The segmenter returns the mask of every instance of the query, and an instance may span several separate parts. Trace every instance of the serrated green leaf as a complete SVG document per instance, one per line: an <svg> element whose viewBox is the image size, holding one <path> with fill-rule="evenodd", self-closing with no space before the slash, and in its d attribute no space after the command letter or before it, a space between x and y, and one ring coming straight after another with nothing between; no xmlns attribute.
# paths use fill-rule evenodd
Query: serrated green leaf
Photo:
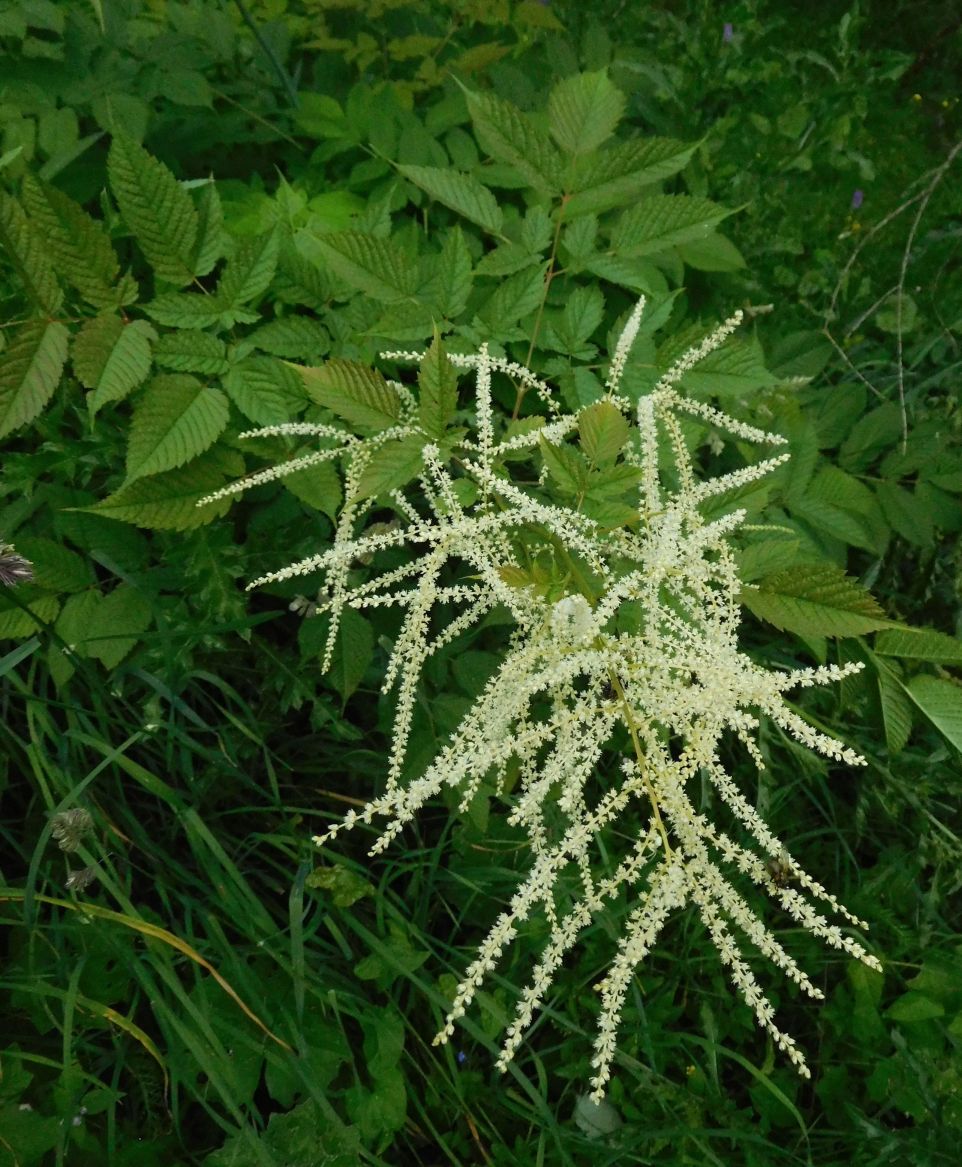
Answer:
<svg viewBox="0 0 962 1167"><path fill-rule="evenodd" d="M888 630L880 633L875 642L875 650L879 655L896 657L948 665L962 665L962 640L931 629L904 628Z"/></svg>
<svg viewBox="0 0 962 1167"><path fill-rule="evenodd" d="M379 371L369 366L337 358L317 368L298 367L297 371L303 379L309 396L317 403L331 410L352 425L378 431L397 424L401 415L401 401L396 389L389 385Z"/></svg>
<svg viewBox="0 0 962 1167"><path fill-rule="evenodd" d="M156 340L157 334L151 325L141 319L126 323L118 315L98 315L87 321L74 338L72 349L72 363L78 379L92 394L88 402L92 417L107 402L122 400L148 376L151 363L151 343Z"/></svg>
<svg viewBox="0 0 962 1167"><path fill-rule="evenodd" d="M221 390L205 386L195 378L184 374L159 374L151 380L134 412L130 429L127 452L127 485L138 479L180 467L210 447L223 431L228 422L228 402Z"/></svg>
<svg viewBox="0 0 962 1167"><path fill-rule="evenodd" d="M934 539L934 528L931 510L911 492L890 481L882 480L876 484L876 491L885 517L894 531L911 544L920 547L930 547Z"/></svg>
<svg viewBox="0 0 962 1167"><path fill-rule="evenodd" d="M334 466L329 461L309 466L293 473L284 475L281 481L284 487L309 506L327 515L332 521L336 521L342 494L340 479Z"/></svg>
<svg viewBox="0 0 962 1167"><path fill-rule="evenodd" d="M39 320L30 322L21 327L0 357L0 438L34 420L41 412L52 396L61 378L67 355L69 332L65 325L55 321L47 322Z"/></svg>
<svg viewBox="0 0 962 1167"><path fill-rule="evenodd" d="M39 537L17 537L17 551L33 564L33 584L46 591L65 593L79 592L96 582L90 562L79 554L50 539Z"/></svg>
<svg viewBox="0 0 962 1167"><path fill-rule="evenodd" d="M868 467L883 450L897 442L902 435L902 417L900 407L893 402L886 402L857 420L840 447L838 459L840 467L852 473L859 473Z"/></svg>
<svg viewBox="0 0 962 1167"><path fill-rule="evenodd" d="M304 406L308 400L303 382L296 369L281 361L264 357L250 357L234 365L224 377L222 383L230 398L243 414L258 425L275 425L291 420Z"/></svg>
<svg viewBox="0 0 962 1167"><path fill-rule="evenodd" d="M150 602L141 591L129 584L121 584L101 600L86 627L83 640L84 654L99 660L108 669L114 669L134 647L140 634L150 626L152 614Z"/></svg>
<svg viewBox="0 0 962 1167"><path fill-rule="evenodd" d="M263 234L243 239L237 245L235 251L217 285L216 298L224 308L234 308L260 299L270 284L276 270L279 247L279 238L276 229Z"/></svg>
<svg viewBox="0 0 962 1167"><path fill-rule="evenodd" d="M479 143L490 156L508 164L535 188L549 194L560 194L560 157L550 141L517 107L490 94L466 92L466 99Z"/></svg>
<svg viewBox="0 0 962 1167"><path fill-rule="evenodd" d="M0 600L0 639L29 637L44 624L51 624L55 621L60 610L60 602L54 595L46 595L30 601L27 605L27 612L19 607L3 607Z"/></svg>
<svg viewBox="0 0 962 1167"><path fill-rule="evenodd" d="M565 219L569 222L581 216L600 213L617 207L630 205L645 187L669 177L685 167L693 154L695 146L664 138L652 138L616 144L579 160L571 192L565 204Z"/></svg>
<svg viewBox="0 0 962 1167"><path fill-rule="evenodd" d="M224 324L224 310L216 297L199 293L174 292L160 296L144 305L144 309L151 318L163 325L174 328L201 329ZM258 318L255 313L249 318L249 322L255 322Z"/></svg>
<svg viewBox="0 0 962 1167"><path fill-rule="evenodd" d="M23 204L33 227L49 252L51 261L64 280L76 288L84 300L96 308L123 306L135 300L138 293L136 284L128 274L118 284L119 262L104 227L63 193L27 174L24 179L22 191Z"/></svg>
<svg viewBox="0 0 962 1167"><path fill-rule="evenodd" d="M323 311L332 292L330 279L322 269L292 248L282 249L274 289L279 300L285 303L305 306L317 312Z"/></svg>
<svg viewBox="0 0 962 1167"><path fill-rule="evenodd" d="M917 706L947 740L962 753L962 687L954 683L924 674L913 677L908 683L907 691Z"/></svg>
<svg viewBox="0 0 962 1167"><path fill-rule="evenodd" d="M341 616L334 654L328 674L344 705L357 689L374 656L375 639L372 626L364 616L350 608L345 608Z"/></svg>
<svg viewBox="0 0 962 1167"><path fill-rule="evenodd" d="M31 226L19 202L0 189L0 245L6 252L12 262L27 295L46 315L54 315L62 304L63 294L48 256L46 248Z"/></svg>
<svg viewBox="0 0 962 1167"><path fill-rule="evenodd" d="M884 628L889 622L873 597L856 581L834 566L815 564L767 576L742 590L739 601L755 615L778 628L804 636L823 636L844 637L861 635Z"/></svg>
<svg viewBox="0 0 962 1167"><path fill-rule="evenodd" d="M805 522L818 534L823 534L848 544L871 551L876 551L876 541L860 518L851 512L815 497L803 495L792 502L790 509L792 514Z"/></svg>
<svg viewBox="0 0 962 1167"><path fill-rule="evenodd" d="M395 440L386 442L375 451L362 472L357 491L357 498L363 500L404 487L416 478L423 466L422 450L426 439L420 434L412 434Z"/></svg>
<svg viewBox="0 0 962 1167"><path fill-rule="evenodd" d="M571 75L554 86L548 99L548 121L550 132L559 146L570 155L578 156L594 151L611 136L624 114L626 103L625 95L609 79L604 70Z"/></svg>
<svg viewBox="0 0 962 1167"><path fill-rule="evenodd" d="M536 310L541 303L545 290L544 281L548 265L544 263L536 267L521 271L501 282L489 298L478 311L478 316L494 336L505 333L520 320Z"/></svg>
<svg viewBox="0 0 962 1167"><path fill-rule="evenodd" d="M565 445L556 445L542 438L539 442L539 449L547 469L562 491L570 495L581 495L586 489L588 477L585 459L577 450Z"/></svg>
<svg viewBox="0 0 962 1167"><path fill-rule="evenodd" d="M599 288L592 286L581 286L574 289L568 297L560 316L553 319L546 333L545 346L570 355L592 354L593 348L584 349L590 336L599 327L604 315L604 298Z"/></svg>
<svg viewBox="0 0 962 1167"><path fill-rule="evenodd" d="M434 272L429 280L420 290L419 297L435 310L439 318L455 320L465 311L472 286L472 261L460 228L456 227L446 233L442 249L436 260Z"/></svg>
<svg viewBox="0 0 962 1167"><path fill-rule="evenodd" d="M444 168L407 165L400 165L396 168L407 179L422 189L433 199L478 225L491 234L499 234L503 224L503 213L494 195L473 176Z"/></svg>
<svg viewBox="0 0 962 1167"><path fill-rule="evenodd" d="M332 345L330 335L320 322L303 315L289 315L271 321L250 334L245 340L261 351L298 361L313 361L326 355Z"/></svg>
<svg viewBox="0 0 962 1167"><path fill-rule="evenodd" d="M682 195L649 195L638 199L616 222L611 235L611 252L620 257L637 257L657 253L680 244L707 236L731 211L705 199Z"/></svg>
<svg viewBox="0 0 962 1167"><path fill-rule="evenodd" d="M200 189L196 203L198 224L194 255L191 260L191 266L196 276L200 277L209 274L223 256L225 242L222 206L215 183L210 181Z"/></svg>
<svg viewBox="0 0 962 1167"><path fill-rule="evenodd" d="M620 411L609 402L599 401L584 409L579 415L579 429L582 449L591 463L597 465L603 465L613 463L624 446L630 432L630 425Z"/></svg>
<svg viewBox="0 0 962 1167"><path fill-rule="evenodd" d="M351 286L382 302L392 303L412 296L417 286L417 269L390 240L354 232L342 232L311 237L314 249L321 255L333 272Z"/></svg>
<svg viewBox="0 0 962 1167"><path fill-rule="evenodd" d="M199 527L226 513L230 505L230 499L221 499L199 507L198 501L224 485L226 476L216 461L195 460L190 465L126 485L95 505L80 510L146 528L181 531Z"/></svg>
<svg viewBox="0 0 962 1167"><path fill-rule="evenodd" d="M879 697L888 752L892 755L899 753L904 747L911 733L912 721L912 704L900 677L893 667L875 654L871 654L870 658L875 669Z"/></svg>
<svg viewBox="0 0 962 1167"><path fill-rule="evenodd" d="M108 173L111 189L126 223L136 238L146 259L159 277L178 286L191 282L195 275L194 263L199 224L198 216L189 195L167 167L131 138L115 133L108 156Z"/></svg>
<svg viewBox="0 0 962 1167"><path fill-rule="evenodd" d="M226 345L222 340L208 333L192 329L178 329L161 335L154 345L154 360L159 366L178 372L193 372L208 375L224 374L229 367L226 357Z"/></svg>
<svg viewBox="0 0 962 1167"><path fill-rule="evenodd" d="M436 331L433 340L419 367L418 382L420 391L418 420L421 430L432 438L440 440L444 435L455 413L458 395L457 374L446 353L439 335Z"/></svg>
<svg viewBox="0 0 962 1167"><path fill-rule="evenodd" d="M717 272L728 272L737 270L746 266L746 262L742 254L730 239L718 232L713 232L702 238L679 244L677 248L678 255L686 265L700 271Z"/></svg>

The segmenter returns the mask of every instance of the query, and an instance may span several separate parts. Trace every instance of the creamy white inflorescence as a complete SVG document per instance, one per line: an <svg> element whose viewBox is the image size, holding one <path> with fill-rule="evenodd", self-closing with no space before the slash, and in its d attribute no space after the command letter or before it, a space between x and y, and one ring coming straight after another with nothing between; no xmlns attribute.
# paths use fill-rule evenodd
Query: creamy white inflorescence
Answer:
<svg viewBox="0 0 962 1167"><path fill-rule="evenodd" d="M591 1091L600 1100L610 1076L623 1004L633 976L673 912L694 907L735 987L762 1027L804 1075L808 1073L801 1050L775 1025L773 1009L742 954L740 936L814 998L822 996L738 889L735 876L762 889L802 927L874 968L879 964L858 942L820 913L827 907L849 925L864 926L795 862L737 787L718 757L722 736L734 734L761 768L755 733L764 716L816 752L853 766L864 759L793 712L782 696L790 688L838 681L862 667L852 664L776 673L765 670L738 648L740 583L729 538L745 516L737 509L709 523L699 509L707 499L763 476L787 458L786 452L707 481L698 480L679 420L687 415L740 439L778 446L785 440L681 395L678 387L685 373L721 344L740 322L737 314L680 359L634 408L621 393L622 374L642 320L643 300L629 318L612 356L604 399L637 423L624 458L639 470L638 522L613 530L507 476L505 459L547 442L560 446L578 429L581 413L563 415L546 384L528 370L487 352L449 357L453 364L476 374L475 435L461 442L456 470L426 436L418 490L393 496L400 521L395 526L361 527L370 502L358 500L358 482L374 451L390 438L418 432L417 410L408 393L400 424L373 439L358 439L334 427L272 427L272 432L316 432L336 445L308 459L345 458L345 503L332 547L255 583L323 571L326 581L315 603L331 614L330 650L343 609L393 605L404 611L383 682L398 693L385 791L315 840L325 846L343 829L387 819L371 854L384 850L425 803L445 787L455 787L465 808L484 782L500 789L509 772L518 775L509 819L527 832L532 865L468 965L437 1041L445 1041L528 917L542 912L551 931L507 1030L499 1067L511 1061L565 956L591 921L627 897L620 940L602 982ZM445 746L420 776L401 784L419 677L425 661L497 607L510 613L515 629L501 664ZM570 588L564 596L510 582L522 536L577 554L599 583L590 597ZM549 411L541 427L506 437L490 388L498 372L535 391ZM709 820L701 811L703 782L710 783L742 842ZM407 547L409 561L377 571L379 551ZM628 755L612 766L612 743L618 729L632 744ZM626 821L644 824L619 855ZM369 577L358 583L357 563L374 564ZM422 353L388 353L389 359L420 360ZM667 459L673 486L663 486Z"/></svg>

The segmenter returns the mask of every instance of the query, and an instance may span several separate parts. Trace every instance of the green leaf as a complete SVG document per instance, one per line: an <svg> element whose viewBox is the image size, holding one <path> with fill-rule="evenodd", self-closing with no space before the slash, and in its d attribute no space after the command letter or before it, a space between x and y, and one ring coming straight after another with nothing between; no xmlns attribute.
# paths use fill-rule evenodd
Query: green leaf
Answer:
<svg viewBox="0 0 962 1167"><path fill-rule="evenodd" d="M605 70L573 75L561 81L553 88L548 101L548 121L550 132L560 147L570 155L577 156L592 152L610 137L624 114L626 103L625 95L609 79Z"/></svg>
<svg viewBox="0 0 962 1167"><path fill-rule="evenodd" d="M742 590L740 600L754 615L778 628L804 636L822 636L845 637L862 635L885 627L890 623L870 593L837 567L822 564L815 564L767 576Z"/></svg>
<svg viewBox="0 0 962 1167"><path fill-rule="evenodd" d="M223 216L222 207L216 185L212 180L201 188L197 200L198 227L194 254L191 261L191 266L196 276L204 276L210 273L224 254L225 235L223 229Z"/></svg>
<svg viewBox="0 0 962 1167"><path fill-rule="evenodd" d="M920 1022L944 1016L945 1010L943 1005L921 993L909 991L898 998L885 1012L885 1016L894 1021L903 1022Z"/></svg>
<svg viewBox="0 0 962 1167"><path fill-rule="evenodd" d="M321 255L334 273L351 286L382 302L391 303L412 296L417 286L417 269L390 240L353 232L343 232L311 237L314 249Z"/></svg>
<svg viewBox="0 0 962 1167"><path fill-rule="evenodd" d="M877 654L884 656L889 656L948 665L962 665L962 640L930 629L913 629L906 628L888 630L880 633L876 639L874 647Z"/></svg>
<svg viewBox="0 0 962 1167"><path fill-rule="evenodd" d="M611 236L611 252L620 257L637 257L657 253L672 247L707 236L731 211L705 199L682 195L650 195L638 199L632 207L623 213L613 228Z"/></svg>
<svg viewBox="0 0 962 1167"><path fill-rule="evenodd" d="M962 688L954 683L924 674L913 677L908 683L907 690L911 698L922 712L954 747L962 753Z"/></svg>
<svg viewBox="0 0 962 1167"><path fill-rule="evenodd" d="M478 311L478 317L488 328L492 335L503 334L520 320L536 310L541 303L545 290L544 281L548 265L544 263L537 267L524 270L502 281Z"/></svg>
<svg viewBox="0 0 962 1167"><path fill-rule="evenodd" d="M564 493L571 495L581 495L587 487L587 466L584 458L578 451L567 445L556 445L540 438L539 447L542 457L549 472Z"/></svg>
<svg viewBox="0 0 962 1167"><path fill-rule="evenodd" d="M151 363L151 343L156 340L157 334L151 325L141 319L126 323L118 316L111 314L97 316L85 322L73 340L72 363L78 379L92 394L88 404L93 417L106 402L122 400L148 376Z"/></svg>
<svg viewBox="0 0 962 1167"><path fill-rule="evenodd" d="M227 352L225 343L218 338L202 331L190 329L178 329L161 335L154 345L154 360L159 366L179 372L193 372L208 375L225 373L229 367L226 357Z"/></svg>
<svg viewBox="0 0 962 1167"><path fill-rule="evenodd" d="M33 228L48 250L51 261L64 280L77 289L83 299L96 308L115 307L130 303L137 298L137 286L128 274L118 284L119 262L103 225L92 218L78 205L58 190L26 174L22 190L23 204Z"/></svg>
<svg viewBox="0 0 962 1167"><path fill-rule="evenodd" d="M425 191L430 197L478 225L491 234L500 234L503 223L502 211L494 195L474 177L450 169L408 165L398 165L397 170L406 178Z"/></svg>
<svg viewBox="0 0 962 1167"><path fill-rule="evenodd" d="M333 904L337 907L350 907L362 898L376 895L376 887L345 865L337 864L330 867L315 868L305 879L306 886L330 891ZM349 615L353 617L359 615L351 609L345 609L342 620Z"/></svg>
<svg viewBox="0 0 962 1167"><path fill-rule="evenodd" d="M277 266L279 246L279 238L276 229L263 234L243 239L237 245L235 251L217 285L216 297L219 303L225 307L234 308L260 299L272 281Z"/></svg>
<svg viewBox="0 0 962 1167"><path fill-rule="evenodd" d="M107 669L114 669L134 647L140 634L150 626L152 615L150 602L138 589L128 584L122 584L105 597L95 610L85 630L84 642L85 654L100 660Z"/></svg>
<svg viewBox="0 0 962 1167"><path fill-rule="evenodd" d="M334 655L328 675L341 698L343 706L357 689L374 657L375 636L371 623L362 615L350 608L345 608L341 615Z"/></svg>
<svg viewBox="0 0 962 1167"><path fill-rule="evenodd" d="M54 595L46 595L30 601L27 605L27 612L19 607L2 607L4 601L0 600L0 639L28 637L40 627L42 623L51 624L55 621L60 610L60 603Z"/></svg>
<svg viewBox="0 0 962 1167"><path fill-rule="evenodd" d="M230 506L230 499L224 498L200 507L196 506L200 499L222 487L225 482L225 476L218 462L195 461L188 466L126 485L95 505L81 510L147 528L181 531L199 527L226 513Z"/></svg>
<svg viewBox="0 0 962 1167"><path fill-rule="evenodd" d="M866 469L884 449L895 444L902 435L902 417L900 407L893 402L887 402L863 416L854 424L839 450L838 463L843 469L853 473L859 473Z"/></svg>
<svg viewBox="0 0 962 1167"><path fill-rule="evenodd" d="M448 320L455 320L465 311L472 286L472 261L460 229L456 227L446 233L441 253L437 256L434 273L429 280L420 290L419 296L436 310L439 317Z"/></svg>
<svg viewBox="0 0 962 1167"><path fill-rule="evenodd" d="M934 529L931 510L911 492L888 480L881 480L876 485L876 491L885 517L894 531L908 542L919 547L930 547L934 540Z"/></svg>
<svg viewBox="0 0 962 1167"><path fill-rule="evenodd" d="M263 352L299 361L311 361L321 358L329 352L331 345L330 334L320 322L307 316L289 315L271 321L249 334L245 341Z"/></svg>
<svg viewBox="0 0 962 1167"><path fill-rule="evenodd" d="M466 92L466 99L479 143L490 156L511 166L532 186L545 193L556 195L560 193L560 160L556 150L550 141L517 107L490 94Z"/></svg>
<svg viewBox="0 0 962 1167"><path fill-rule="evenodd" d="M184 374L158 374L148 385L133 415L127 449L127 485L139 478L178 468L211 446L228 424L228 401L219 389L206 387L195 378Z"/></svg>
<svg viewBox="0 0 962 1167"><path fill-rule="evenodd" d="M420 390L418 419L421 430L430 437L439 440L443 437L455 413L458 395L457 374L446 353L439 334L435 331L433 340L421 363L418 374L418 381Z"/></svg>
<svg viewBox="0 0 962 1167"><path fill-rule="evenodd" d="M195 246L199 227L198 216L189 195L166 166L154 158L133 139L121 134L115 134L108 156L108 172L111 188L126 223L135 236L145 257L159 277L180 287L194 279Z"/></svg>
<svg viewBox="0 0 962 1167"><path fill-rule="evenodd" d="M569 355L591 357L596 351L587 341L599 326L604 316L604 298L599 288L592 286L579 286L571 292L559 317L554 317L546 326L544 346Z"/></svg>
<svg viewBox="0 0 962 1167"><path fill-rule="evenodd" d="M579 415L579 427L582 449L592 464L601 465L613 463L629 438L630 425L620 411L609 402L599 401L584 409Z"/></svg>
<svg viewBox="0 0 962 1167"><path fill-rule="evenodd" d="M273 358L251 357L233 365L221 382L232 401L245 416L258 425L273 425L288 421L303 408L307 400L305 387L295 368Z"/></svg>
<svg viewBox="0 0 962 1167"><path fill-rule="evenodd" d="M362 472L357 491L357 498L362 500L402 488L409 483L420 473L423 463L422 452L425 441L422 434L411 434L399 439L386 442L375 451Z"/></svg>
<svg viewBox="0 0 962 1167"><path fill-rule="evenodd" d="M63 294L50 261L46 247L31 226L18 201L0 189L0 243L11 258L18 276L28 296L46 315L54 315L62 304Z"/></svg>
<svg viewBox="0 0 962 1167"><path fill-rule="evenodd" d="M16 333L8 348L0 356L0 438L34 420L42 411L60 382L67 355L69 332L65 325L57 321L47 322L39 320L27 323Z"/></svg>
<svg viewBox="0 0 962 1167"><path fill-rule="evenodd" d="M565 204L565 220L569 221L588 214L598 214L614 208L631 204L645 187L668 177L685 168L696 146L665 138L650 138L616 144L578 161L571 193Z"/></svg>
<svg viewBox="0 0 962 1167"><path fill-rule="evenodd" d="M870 654L870 658L876 672L876 678L888 753L892 755L899 753L904 747L911 733L912 721L912 705L901 679L895 669L888 663L874 654Z"/></svg>
<svg viewBox="0 0 962 1167"><path fill-rule="evenodd" d="M46 591L68 593L83 591L95 582L91 564L86 558L47 538L17 536L16 550L33 564L34 575L33 584Z"/></svg>
<svg viewBox="0 0 962 1167"><path fill-rule="evenodd" d="M703 238L680 244L677 249L679 256L685 264L697 270L713 272L728 272L744 268L746 264L744 257L735 245L723 234L715 232Z"/></svg>
<svg viewBox="0 0 962 1167"><path fill-rule="evenodd" d="M313 465L283 476L281 480L283 486L299 499L314 509L326 514L332 521L336 521L342 495L340 479L334 466L329 461Z"/></svg>
<svg viewBox="0 0 962 1167"><path fill-rule="evenodd" d="M158 323L172 328L203 329L228 323L223 306L216 296L194 293L173 292L158 297L144 305L144 310ZM259 318L254 312L246 316L242 310L234 310L229 322L238 318L250 323L256 322Z"/></svg>
<svg viewBox="0 0 962 1167"><path fill-rule="evenodd" d="M297 367L308 393L315 402L329 409L354 426L379 431L398 424L401 414L401 401L396 389L389 385L379 371L363 364L336 358L317 368Z"/></svg>

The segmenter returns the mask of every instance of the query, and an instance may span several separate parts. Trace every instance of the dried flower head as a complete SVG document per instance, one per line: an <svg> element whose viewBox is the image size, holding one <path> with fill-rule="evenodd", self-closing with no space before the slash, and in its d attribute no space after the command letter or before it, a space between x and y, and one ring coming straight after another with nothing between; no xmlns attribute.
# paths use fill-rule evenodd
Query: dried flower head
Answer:
<svg viewBox="0 0 962 1167"><path fill-rule="evenodd" d="M87 810L82 808L72 808L66 811L60 812L53 816L51 833L63 852L75 852L81 844L83 837L93 828L93 819Z"/></svg>
<svg viewBox="0 0 962 1167"><path fill-rule="evenodd" d="M9 543L0 542L0 584L11 587L23 582L27 582L33 579L34 572L32 563L24 557L17 553L13 545Z"/></svg>
<svg viewBox="0 0 962 1167"><path fill-rule="evenodd" d="M403 616L386 668L385 687L396 690L396 709L385 791L315 840L326 846L344 829L383 820L372 855L389 846L427 801L450 786L466 808L483 782L503 790L507 777L518 775L510 818L528 837L531 865L465 971L437 1041L445 1041L528 919L540 913L550 930L505 1036L498 1067L505 1069L529 1029L561 964L590 923L628 903L611 965L597 987L600 1008L593 1060L592 1098L602 1099L610 1076L619 1022L632 979L671 915L689 906L697 912L735 988L764 1030L804 1075L803 1054L774 1020L774 1011L742 951L746 942L815 999L822 995L737 886L751 883L824 943L879 967L845 927L826 920L826 908L852 926L862 923L798 865L754 809L720 760L721 741L735 737L759 767L765 765L754 735L763 717L822 755L852 766L864 761L842 743L810 726L784 699L792 688L838 681L861 668L858 664L770 673L738 647L740 585L730 538L745 516L739 509L708 521L702 506L716 496L760 478L788 458L783 451L707 481L698 479L681 424L692 417L721 434L778 447L785 441L679 393L683 375L723 342L741 321L738 313L683 356L635 406L622 395L622 373L644 309L640 303L615 347L603 400L573 414L563 415L546 384L529 370L488 353L450 356L452 364L475 374L475 426L451 461L423 434L423 468L416 491L394 493L396 524L363 527L370 504L357 487L382 439L336 438L346 464L345 504L332 546L257 583L322 571L326 579L316 604L330 615L329 657L342 611L393 605ZM503 660L452 736L422 773L402 783L419 679L427 660L494 609L509 613L515 629ZM539 465L572 465L571 434L610 434L621 480L634 485L637 510L615 524L590 517L580 498L546 490ZM503 372L539 395L548 413L533 426L508 428L493 405L492 378ZM409 399L392 437L419 434L417 404ZM726 827L709 819L702 808L705 783L726 812ZM531 565L547 558L553 566L546 584ZM389 353L393 360L421 360L422 353Z"/></svg>
<svg viewBox="0 0 962 1167"><path fill-rule="evenodd" d="M79 869L75 869L69 873L65 882L66 888L80 894L88 890L99 875L99 867L95 864Z"/></svg>

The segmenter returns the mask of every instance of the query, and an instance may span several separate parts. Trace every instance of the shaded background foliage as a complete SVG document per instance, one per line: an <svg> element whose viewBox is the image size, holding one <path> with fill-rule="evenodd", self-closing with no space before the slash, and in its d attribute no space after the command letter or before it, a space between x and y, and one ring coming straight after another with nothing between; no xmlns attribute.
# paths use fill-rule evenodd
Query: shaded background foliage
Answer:
<svg viewBox="0 0 962 1167"><path fill-rule="evenodd" d="M0 1050L0 1163L616 1163L955 1163L960 1112L959 717L941 686L957 687L960 625L959 287L957 161L939 174L962 135L954 85L962 61L955 6L735 4L721 19L715 4L363 3L13 0L0 8L0 186L24 201L31 174L85 207L141 286L124 315L158 334L153 354L164 376L209 378L236 367L228 424L200 459L221 482L287 454L284 444L236 442L247 409L310 410L314 405L280 369L334 355L370 360L380 348L421 343L424 329L333 255L330 238L354 230L388 242L419 274L422 304L446 295L449 340L476 343L480 320L576 395L589 389L614 324L639 289L577 267L576 238L557 253L571 273L537 314L552 225L531 186L494 175L508 246L493 260L490 239L391 165L450 167L492 178L457 81L538 115L553 84L580 71L605 70L627 99L620 135L677 139L694 149L662 189L739 210L722 224L727 243L680 242L657 254L644 278L659 281L666 308L633 373L640 392L682 332L740 306L756 309L729 386L736 404L791 436L794 468L752 507L792 531L798 546L869 584L889 615L945 634L908 650L883 636L837 642L872 668L836 693L805 693L804 713L838 727L871 760L867 774L843 774L765 730L766 773L745 773L746 789L805 864L869 923L885 979L789 937L830 998L822 1010L798 1003L787 988L776 1001L818 1068L809 1086L777 1062L731 996L694 919L681 917L637 983L609 1108L583 1106L594 983L616 933L598 927L581 962L565 970L526 1054L503 1081L489 1067L512 997L512 966L452 1049L428 1046L469 947L513 890L517 841L488 792L459 817L440 803L395 854L370 865L359 837L334 857L314 855L309 834L367 793L381 770L390 711L376 693L390 618L355 625L331 676L317 668L322 628L287 611L296 588L244 595L246 580L309 551L329 535L339 493L330 477L257 487L205 525L161 511L109 517L97 507L126 489L141 397L90 404L98 373L74 362L44 412L5 432L0 531L37 565L36 583L3 596L2 904L4 1049ZM225 219L219 254L249 281L230 324L192 322L189 353L168 338L186 330L144 308L169 293L107 165L112 137L143 144L204 204L212 173ZM425 755L451 730L494 666L502 632L495 626L432 665L420 714ZM19 329L32 312L12 246L0 267L4 393ZM777 633L749 616L745 641L771 665L835 652L818 634ZM71 290L47 316L77 333L103 308ZM94 824L68 851L53 838L53 813L84 807ZM461 289L430 284L465 258L474 277ZM489 307L494 289L514 279L519 311ZM583 289L580 319L567 315L558 289ZM782 551L754 551L761 580Z"/></svg>

